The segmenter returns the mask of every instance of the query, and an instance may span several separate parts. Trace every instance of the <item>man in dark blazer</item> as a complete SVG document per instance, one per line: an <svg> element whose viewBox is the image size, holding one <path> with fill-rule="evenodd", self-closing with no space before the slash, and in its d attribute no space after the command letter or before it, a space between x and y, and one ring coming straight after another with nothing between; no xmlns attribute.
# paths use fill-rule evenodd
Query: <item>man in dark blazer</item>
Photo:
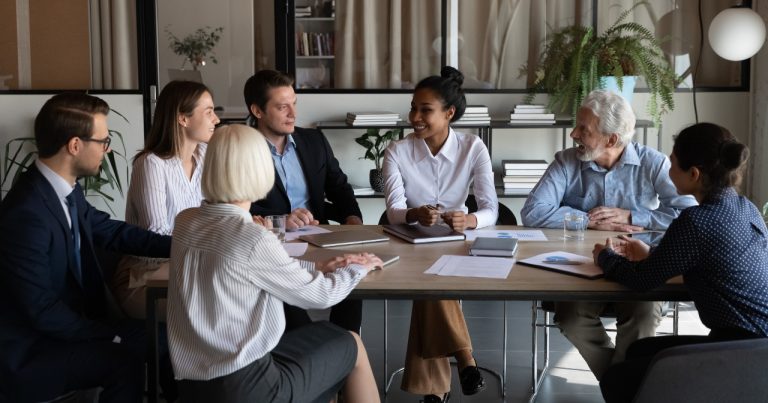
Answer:
<svg viewBox="0 0 768 403"><path fill-rule="evenodd" d="M66 93L52 97L45 103L35 120L35 137L39 158L16 182L0 206L0 346L0 394L15 402L50 400L71 390L102 387L101 402L141 402L144 383L145 334L142 322L121 319L115 313L102 268L96 258L96 249L157 257L169 257L171 239L112 219L108 215L93 208L85 199L81 188L76 181L78 177L97 173L110 144L107 123L108 105L101 99L84 94Z"/></svg>
<svg viewBox="0 0 768 403"><path fill-rule="evenodd" d="M340 167L326 138L320 130L295 127L297 97L293 89L293 79L282 73L272 70L261 70L247 80L244 89L244 98L249 111L251 124L261 132L268 141L275 165L275 185L265 199L253 203L250 210L253 215L286 215L286 226L289 230L308 225L327 224L329 219L343 224L356 225L362 224L362 215L352 189ZM362 316L362 302L358 300L344 300L331 309L330 321L348 330L359 332ZM291 329L309 321L305 311L286 305L287 328Z"/></svg>

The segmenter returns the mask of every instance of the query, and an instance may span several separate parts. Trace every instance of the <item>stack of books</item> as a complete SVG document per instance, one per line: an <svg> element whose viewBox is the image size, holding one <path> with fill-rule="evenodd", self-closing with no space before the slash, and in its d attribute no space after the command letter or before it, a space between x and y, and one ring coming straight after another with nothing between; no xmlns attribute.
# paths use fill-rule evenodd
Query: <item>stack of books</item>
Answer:
<svg viewBox="0 0 768 403"><path fill-rule="evenodd" d="M311 7L309 6L295 6L295 17L300 18L307 17L311 17Z"/></svg>
<svg viewBox="0 0 768 403"><path fill-rule="evenodd" d="M555 114L550 112L545 105L537 104L530 104L528 105L516 105L514 110L510 114L510 124L524 124L528 125L533 124L543 124L541 125L553 124L556 122L555 118Z"/></svg>
<svg viewBox="0 0 768 403"><path fill-rule="evenodd" d="M548 166L547 162L543 160L502 160L503 175L502 180L504 188L504 194L511 195L527 195L535 186L541 178Z"/></svg>
<svg viewBox="0 0 768 403"><path fill-rule="evenodd" d="M346 123L351 126L380 126L397 125L400 120L401 120L399 114L392 112L349 112L347 114Z"/></svg>
<svg viewBox="0 0 768 403"><path fill-rule="evenodd" d="M295 42L296 56L333 56L335 52L334 35L333 33L311 32L295 32Z"/></svg>
<svg viewBox="0 0 768 403"><path fill-rule="evenodd" d="M468 105L465 110L464 115L460 119L453 123L455 125L489 125L491 120L488 111L488 107L483 105Z"/></svg>
<svg viewBox="0 0 768 403"><path fill-rule="evenodd" d="M361 186L355 185L351 185L353 192L355 196L361 196L374 195L375 193L374 189L370 187Z"/></svg>

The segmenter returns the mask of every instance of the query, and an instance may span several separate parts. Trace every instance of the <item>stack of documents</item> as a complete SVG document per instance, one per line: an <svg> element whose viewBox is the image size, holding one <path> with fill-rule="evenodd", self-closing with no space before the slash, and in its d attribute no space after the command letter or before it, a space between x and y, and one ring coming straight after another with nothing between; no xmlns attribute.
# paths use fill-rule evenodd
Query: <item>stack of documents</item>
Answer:
<svg viewBox="0 0 768 403"><path fill-rule="evenodd" d="M372 126L370 125L378 126L397 125L400 120L401 120L399 114L392 112L385 111L383 112L351 112L347 113L346 124L353 126Z"/></svg>
<svg viewBox="0 0 768 403"><path fill-rule="evenodd" d="M514 260L505 258L491 257L459 256L455 255L443 255L427 270L423 273L444 276L476 277L483 278L506 279L514 264Z"/></svg>
<svg viewBox="0 0 768 403"><path fill-rule="evenodd" d="M452 123L454 125L472 125L476 126L489 125L492 118L489 116L488 107L484 105L468 105L466 108L464 113L460 119Z"/></svg>
<svg viewBox="0 0 768 403"><path fill-rule="evenodd" d="M555 114L546 109L546 105L537 105L516 105L514 110L510 114L510 124L538 124L547 125L555 123Z"/></svg>
<svg viewBox="0 0 768 403"><path fill-rule="evenodd" d="M374 189L370 187L351 185L355 196L363 196L374 195L375 193Z"/></svg>

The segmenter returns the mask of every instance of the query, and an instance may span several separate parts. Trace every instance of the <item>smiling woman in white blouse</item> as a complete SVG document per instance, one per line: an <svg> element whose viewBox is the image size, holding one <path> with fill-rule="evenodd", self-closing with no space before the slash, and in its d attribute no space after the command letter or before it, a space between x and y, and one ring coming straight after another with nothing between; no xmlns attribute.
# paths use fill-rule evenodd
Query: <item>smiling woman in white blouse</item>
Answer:
<svg viewBox="0 0 768 403"><path fill-rule="evenodd" d="M202 200L201 179L207 144L219 120L215 113L212 95L204 84L188 81L172 81L165 86L159 96L152 126L143 149L134 158L130 185L127 197L126 222L163 235L172 235L174 218L181 210L199 206ZM145 276L165 263L166 259L150 259L126 255L121 261L111 283L113 292L125 313L129 316L140 319L145 317Z"/></svg>
<svg viewBox="0 0 768 403"><path fill-rule="evenodd" d="M327 322L315 322L285 333L283 302L306 309L321 309L329 307L344 299L367 273L382 265L380 258L364 253L344 256L320 263L296 260L289 256L276 236L251 216L249 210L251 203L265 197L273 185L275 175L271 156L265 138L255 129L242 125L232 125L218 128L208 147L202 181L202 189L205 199L202 206L185 210L177 216L172 242L168 294L168 324L169 346L175 375L179 382L181 402L289 402L330 401L342 386L345 402L379 402L378 392L364 347L356 334Z"/></svg>
<svg viewBox="0 0 768 403"><path fill-rule="evenodd" d="M466 99L462 88L463 74L451 67L443 67L440 76L432 76L424 79L416 86L409 115L414 131L404 139L390 144L385 155L383 170L388 221L393 224L405 223L429 226L437 224L440 220L457 231L494 225L498 215L498 206L489 151L477 136L454 131L449 125L462 116L466 107ZM412 393L425 395L424 403L448 401L451 382L451 372L448 357L453 356L457 361L462 392L466 395L476 394L486 387L472 354L471 342L460 305L457 300L419 300L413 302L411 322L403 379L401 389ZM479 210L469 214L465 204L471 184Z"/></svg>

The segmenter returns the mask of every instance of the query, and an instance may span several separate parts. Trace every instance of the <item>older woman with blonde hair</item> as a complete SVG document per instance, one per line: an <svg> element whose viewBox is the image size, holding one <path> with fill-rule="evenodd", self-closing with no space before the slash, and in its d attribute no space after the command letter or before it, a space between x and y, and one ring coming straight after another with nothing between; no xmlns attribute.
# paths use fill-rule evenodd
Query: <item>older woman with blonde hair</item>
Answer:
<svg viewBox="0 0 768 403"><path fill-rule="evenodd" d="M208 146L201 187L205 200L201 207L185 210L177 216L173 238L168 296L168 320L170 352L182 399L186 402L293 401L330 401L343 384L345 402L379 402L378 392L364 347L358 336L327 322L316 322L283 334L285 326L283 302L303 308L326 308L343 300L367 273L382 265L381 259L369 254L346 255L322 263L297 260L290 258L274 234L254 220L249 211L251 203L266 196L274 181L274 167L266 141L257 130L243 125L232 125L217 129Z"/></svg>

